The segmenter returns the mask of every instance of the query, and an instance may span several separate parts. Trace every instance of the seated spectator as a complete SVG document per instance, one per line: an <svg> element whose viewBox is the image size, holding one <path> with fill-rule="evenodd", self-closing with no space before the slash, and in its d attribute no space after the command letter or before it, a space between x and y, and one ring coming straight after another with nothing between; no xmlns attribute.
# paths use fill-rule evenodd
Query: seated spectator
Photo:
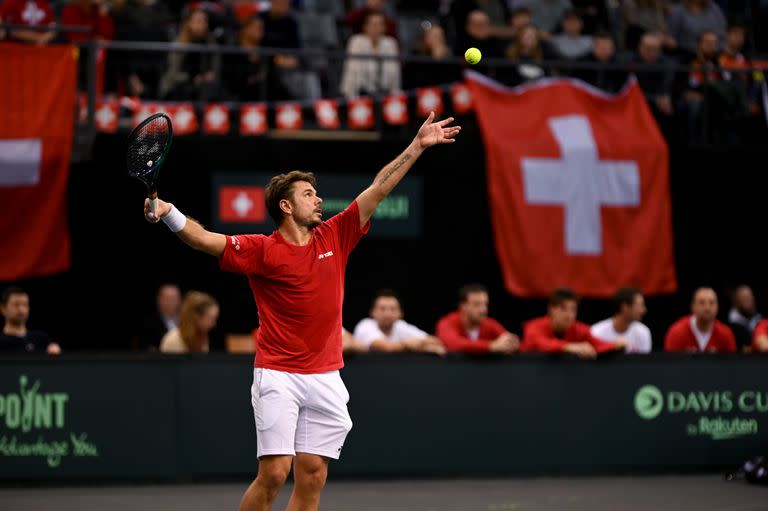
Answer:
<svg viewBox="0 0 768 511"><path fill-rule="evenodd" d="M353 336L350 332L343 328L342 329L342 352L345 354L359 353L363 353L368 352L368 346L364 343L358 339Z"/></svg>
<svg viewBox="0 0 768 511"><path fill-rule="evenodd" d="M107 0L71 0L69 4L64 7L61 14L61 25L84 26L91 29L91 33L69 32L63 34L68 42L77 42L92 39L99 41L108 41L113 39L115 31L115 26L112 18L109 12L109 6Z"/></svg>
<svg viewBox="0 0 768 511"><path fill-rule="evenodd" d="M227 45L233 43L233 36L237 28L237 20L229 2L218 0L201 0L203 1L194 0L187 3L185 9L200 9L206 12L208 18L210 35L217 44L223 44Z"/></svg>
<svg viewBox="0 0 768 511"><path fill-rule="evenodd" d="M514 39L521 28L533 24L530 10L526 7L519 7L513 11L509 19L509 24L511 28L510 38Z"/></svg>
<svg viewBox="0 0 768 511"><path fill-rule="evenodd" d="M156 311L151 315L143 319L134 345L135 349L155 351L159 349L160 343L165 334L179 325L179 315L181 303L181 294L178 286L171 284L163 284L158 290L156 298Z"/></svg>
<svg viewBox="0 0 768 511"><path fill-rule="evenodd" d="M403 313L399 297L391 290L381 290L374 296L369 318L364 318L356 325L353 335L368 347L369 351L392 352L424 352L444 355L446 351L440 340L428 334L417 327L406 322L402 319Z"/></svg>
<svg viewBox="0 0 768 511"><path fill-rule="evenodd" d="M186 353L207 353L209 349L209 333L216 325L219 314L219 307L217 301L208 294L196 291L190 291L184 297L181 307L178 327L167 332L163 337L160 344L160 352L179 354Z"/></svg>
<svg viewBox="0 0 768 511"><path fill-rule="evenodd" d="M574 8L570 0L512 0L511 5L513 9L524 7L528 8L531 14L532 19L532 23L542 31L545 38L556 31L564 14L568 10Z"/></svg>
<svg viewBox="0 0 768 511"><path fill-rule="evenodd" d="M718 311L718 300L715 291L708 287L701 287L695 291L691 306L692 314L681 318L669 327L665 337L664 350L670 352L705 352L714 353L735 352L737 348L733 333L730 328L716 319Z"/></svg>
<svg viewBox="0 0 768 511"><path fill-rule="evenodd" d="M626 73L617 68L617 64L615 44L611 35L606 32L600 32L594 37L591 50L589 54L578 60L581 62L590 64L590 68L580 69L575 74L577 77L603 90L610 92L616 92L620 90L626 81Z"/></svg>
<svg viewBox="0 0 768 511"><path fill-rule="evenodd" d="M365 6L349 10L344 19L344 24L349 27L353 35L364 32L364 27L368 14L373 13L381 14L383 16L385 25L385 34L390 37L397 39L398 37L396 20L387 15L385 8L388 0L365 0Z"/></svg>
<svg viewBox="0 0 768 511"><path fill-rule="evenodd" d="M387 59L383 60L355 57L357 55L373 55L381 57L399 57L399 52L396 40L384 34L384 17L377 13L371 13L366 18L363 33L354 35L348 41L340 89L343 95L348 99L366 95L395 92L401 89L400 61L396 59Z"/></svg>
<svg viewBox="0 0 768 511"><path fill-rule="evenodd" d="M0 297L0 312L4 319L4 325L0 337L0 353L16 352L43 353L57 355L61 353L61 349L58 343L52 341L50 337L42 331L28 330L27 325L30 313L29 295L23 290L17 287L10 287L5 289Z"/></svg>
<svg viewBox="0 0 768 511"><path fill-rule="evenodd" d="M673 75L669 61L662 53L662 38L656 33L649 32L642 36L635 52L631 58L630 64L649 65L662 67L664 69L654 70L637 69L635 73L638 83L653 111L665 115L671 115L673 111L671 95L672 91Z"/></svg>
<svg viewBox="0 0 768 511"><path fill-rule="evenodd" d="M763 319L759 322L754 331L751 349L752 353L764 353L768 352L768 320Z"/></svg>
<svg viewBox="0 0 768 511"><path fill-rule="evenodd" d="M627 353L650 353L652 349L652 339L650 329L645 325L641 321L647 310L642 292L638 288L629 287L618 289L614 296L615 312L613 316L593 325L590 330L594 337L611 343L621 339L626 339L627 344L625 349Z"/></svg>
<svg viewBox="0 0 768 511"><path fill-rule="evenodd" d="M579 14L582 20L584 26L583 33L588 34L594 34L601 30L609 30L613 22L614 16L609 15L608 1L603 0L572 0L573 7ZM612 6L611 10L616 9Z"/></svg>
<svg viewBox="0 0 768 511"><path fill-rule="evenodd" d="M621 3L621 13L624 24L624 42L626 48L637 48L641 38L644 34L651 33L659 34L661 43L665 43L663 38L667 38L667 44L673 43L667 34L667 25L664 2L663 0L624 0Z"/></svg>
<svg viewBox="0 0 768 511"><path fill-rule="evenodd" d="M446 41L443 28L439 25L425 22L421 35L415 49L415 55L433 59L429 63L421 61L417 62L408 62L404 65L403 72L404 88L409 89L426 86L436 85L461 81L461 68L448 60L452 55Z"/></svg>
<svg viewBox="0 0 768 511"><path fill-rule="evenodd" d="M757 311L754 295L751 288L746 285L739 285L731 294L731 308L728 314L728 325L734 334L737 345L740 349L747 347L752 343L756 326L761 322L763 318Z"/></svg>
<svg viewBox="0 0 768 511"><path fill-rule="evenodd" d="M25 25L31 27L42 27L56 24L54 13L48 0L5 0L0 7L0 19L3 23L15 25ZM8 31L7 36L9 40L39 45L45 45L52 41L57 33L53 30L12 29Z"/></svg>
<svg viewBox="0 0 768 511"><path fill-rule="evenodd" d="M545 56L545 50L539 38L539 32L534 25L529 25L519 30L514 40L507 50L506 55L509 59L514 60L517 64L511 68L502 68L497 73L504 78L504 82L515 85L539 79L545 76L546 72L541 63ZM509 72L509 76L503 76L507 74Z"/></svg>
<svg viewBox="0 0 768 511"><path fill-rule="evenodd" d="M553 46L560 56L566 59L577 59L585 56L589 53L593 46L592 41L592 37L582 34L583 26L583 22L578 13L574 10L568 10L564 15L562 22L563 33L552 36L550 41Z"/></svg>
<svg viewBox="0 0 768 511"><path fill-rule="evenodd" d="M456 46L454 50L455 55L463 56L466 50L471 47L479 48L484 58L497 58L502 56L501 45L499 40L493 36L492 28L489 16L483 10L472 10L466 17L466 22L464 28L463 35L457 37Z"/></svg>
<svg viewBox="0 0 768 511"><path fill-rule="evenodd" d="M250 50L245 54L228 54L223 57L223 80L232 98L243 101L264 100L267 77L274 78L274 73L269 74L269 64L270 58L262 56L259 52L264 35L263 20L258 17L254 17L245 20L238 33L237 43L240 48Z"/></svg>
<svg viewBox="0 0 768 511"><path fill-rule="evenodd" d="M483 12L488 19L490 35L495 38L510 38L513 34L513 29L509 25L510 12L506 0L453 0L450 5L449 18L453 23L456 29L456 35L458 40L463 40L467 35L467 22L472 12L477 11Z"/></svg>
<svg viewBox="0 0 768 511"><path fill-rule="evenodd" d="M162 99L177 100L206 100L215 98L218 91L218 80L220 69L220 57L218 53L171 52L168 56L167 69L160 82L159 89L159 94ZM180 45L195 44L202 44L213 45L214 41L209 32L207 14L201 9L188 10L182 21L181 28L175 42Z"/></svg>
<svg viewBox="0 0 768 511"><path fill-rule="evenodd" d="M520 348L520 352L565 353L570 353L585 359L594 359L598 354L625 350L628 343L626 339L621 338L611 342L604 341L596 338L591 334L589 326L576 320L578 309L578 297L572 290L565 288L554 290L549 299L548 314L542 317L527 321L524 325L523 341Z"/></svg>
<svg viewBox="0 0 768 511"><path fill-rule="evenodd" d="M759 85L752 78L752 73L746 70L752 65L743 52L746 35L746 27L740 23L731 23L727 30L723 49L719 57L719 63L724 72L725 77L743 90L743 94L748 102L749 110L751 114L759 114L760 110L761 93Z"/></svg>
<svg viewBox="0 0 768 511"><path fill-rule="evenodd" d="M510 332L494 319L488 317L489 296L485 287L478 284L470 284L460 288L458 310L442 317L438 322L436 328L436 334L449 352L476 353L496 353L511 354L517 352L519 345L519 340L518 336Z"/></svg>
<svg viewBox="0 0 768 511"><path fill-rule="evenodd" d="M726 20L719 6L710 0L683 0L681 3L673 6L668 18L669 40L670 49L676 49L681 55L683 63L699 52L700 35L707 30L715 34L715 51L719 47L719 43L724 39L726 27Z"/></svg>

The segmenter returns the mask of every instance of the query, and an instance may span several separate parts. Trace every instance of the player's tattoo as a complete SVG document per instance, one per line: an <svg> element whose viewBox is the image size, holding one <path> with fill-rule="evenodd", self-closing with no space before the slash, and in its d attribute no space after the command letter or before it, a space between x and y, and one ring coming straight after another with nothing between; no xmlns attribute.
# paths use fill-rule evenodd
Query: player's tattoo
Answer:
<svg viewBox="0 0 768 511"><path fill-rule="evenodd" d="M383 175L379 185L383 185L395 171L396 171L406 162L412 157L407 153L401 160L395 163L389 171L384 175Z"/></svg>

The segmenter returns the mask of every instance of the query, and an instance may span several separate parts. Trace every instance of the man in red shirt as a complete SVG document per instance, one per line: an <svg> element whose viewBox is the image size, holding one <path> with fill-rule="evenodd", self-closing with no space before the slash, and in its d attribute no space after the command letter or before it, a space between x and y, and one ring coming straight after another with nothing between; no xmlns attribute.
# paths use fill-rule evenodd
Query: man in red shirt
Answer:
<svg viewBox="0 0 768 511"><path fill-rule="evenodd" d="M589 325L576 320L578 309L578 297L571 289L562 288L554 291L548 301L548 315L528 321L524 324L523 341L520 352L572 353L580 358L593 359L600 353L626 350L627 340L621 337L612 342L605 342L592 336Z"/></svg>
<svg viewBox="0 0 768 511"><path fill-rule="evenodd" d="M314 174L295 171L273 177L265 190L267 209L278 227L271 235L244 235L228 236L206 231L198 222L187 218L171 204L158 200L156 215L152 213L147 199L144 210L146 220L156 222L160 219L187 244L196 249L217 257L223 270L247 275L257 306L260 320L251 392L256 425L259 466L258 475L241 500L240 511L269 510L294 464L294 488L287 509L316 510L327 475L328 461L339 457L345 438L352 425L346 405L349 395L338 373L342 366L342 310L345 268L349 254L369 228L369 220L378 205L404 176L427 147L452 142L461 129L450 125L453 117L435 123L432 112L407 149L378 173L373 182L342 212L326 221L322 221L322 199L316 194Z"/></svg>
<svg viewBox="0 0 768 511"><path fill-rule="evenodd" d="M692 314L682 317L669 328L665 337L664 350L670 352L708 352L712 353L729 352L735 352L737 348L734 335L730 328L716 319L718 311L718 300L715 291L708 287L701 287L695 291L691 306Z"/></svg>
<svg viewBox="0 0 768 511"><path fill-rule="evenodd" d="M55 24L56 20L48 0L6 0L0 7L0 22L15 25L24 25L32 27L41 27ZM9 39L24 42L40 45L44 45L50 42L55 36L55 31L51 30L47 31L28 29L14 29L9 31Z"/></svg>
<svg viewBox="0 0 768 511"><path fill-rule="evenodd" d="M510 354L518 350L519 338L508 331L497 321L488 317L489 296L485 287L479 284L470 284L460 288L458 310L448 314L439 320L436 327L436 335L450 352L477 353L485 353L492 352Z"/></svg>
<svg viewBox="0 0 768 511"><path fill-rule="evenodd" d="M768 320L764 319L758 323L754 330L752 344L752 352L757 353L764 352L768 352Z"/></svg>

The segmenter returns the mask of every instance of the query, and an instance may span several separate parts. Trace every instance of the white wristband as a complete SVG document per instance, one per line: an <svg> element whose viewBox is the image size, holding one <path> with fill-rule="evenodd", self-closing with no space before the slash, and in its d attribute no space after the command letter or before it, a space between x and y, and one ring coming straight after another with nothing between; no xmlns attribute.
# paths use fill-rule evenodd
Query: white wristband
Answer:
<svg viewBox="0 0 768 511"><path fill-rule="evenodd" d="M172 232L176 233L180 231L185 227L187 220L186 216L182 213L172 204L170 204L171 208L170 212L161 218L161 219L169 228Z"/></svg>

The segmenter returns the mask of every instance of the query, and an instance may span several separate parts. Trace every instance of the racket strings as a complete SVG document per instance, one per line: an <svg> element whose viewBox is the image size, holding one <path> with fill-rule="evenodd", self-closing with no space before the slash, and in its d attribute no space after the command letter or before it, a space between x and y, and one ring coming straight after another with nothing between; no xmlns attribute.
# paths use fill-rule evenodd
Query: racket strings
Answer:
<svg viewBox="0 0 768 511"><path fill-rule="evenodd" d="M157 117L137 130L131 141L129 141L127 155L127 164L129 172L135 176L142 176L151 172L156 168L169 140L169 127L165 117Z"/></svg>

